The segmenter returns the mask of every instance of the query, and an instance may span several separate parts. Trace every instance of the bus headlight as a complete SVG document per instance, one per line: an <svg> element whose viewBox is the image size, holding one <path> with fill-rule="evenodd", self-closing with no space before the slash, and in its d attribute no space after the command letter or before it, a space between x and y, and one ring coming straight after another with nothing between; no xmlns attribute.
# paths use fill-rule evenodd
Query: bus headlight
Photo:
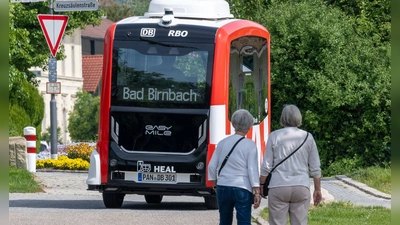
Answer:
<svg viewBox="0 0 400 225"><path fill-rule="evenodd" d="M114 166L116 166L118 161L116 159L112 159L109 161L109 165L113 167Z"/></svg>
<svg viewBox="0 0 400 225"><path fill-rule="evenodd" d="M204 163L203 162L199 162L196 166L197 169L199 170L203 170L204 168Z"/></svg>

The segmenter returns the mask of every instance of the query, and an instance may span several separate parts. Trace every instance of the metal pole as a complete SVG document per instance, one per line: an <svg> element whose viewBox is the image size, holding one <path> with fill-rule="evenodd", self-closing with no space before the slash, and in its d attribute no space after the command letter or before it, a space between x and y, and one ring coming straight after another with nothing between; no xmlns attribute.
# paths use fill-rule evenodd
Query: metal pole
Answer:
<svg viewBox="0 0 400 225"><path fill-rule="evenodd" d="M51 136L50 134L51 159L58 159L57 138L57 110L56 105L55 94L51 94L50 109L50 124ZM50 53L49 68L49 82L56 82L57 80L57 73L56 66L57 62L55 58ZM50 0L50 14L53 15L53 0ZM55 34L51 34L49 35L53 35Z"/></svg>
<svg viewBox="0 0 400 225"><path fill-rule="evenodd" d="M58 159L57 140L57 122L56 105L55 94L51 94L50 109L50 114L51 132L51 159Z"/></svg>

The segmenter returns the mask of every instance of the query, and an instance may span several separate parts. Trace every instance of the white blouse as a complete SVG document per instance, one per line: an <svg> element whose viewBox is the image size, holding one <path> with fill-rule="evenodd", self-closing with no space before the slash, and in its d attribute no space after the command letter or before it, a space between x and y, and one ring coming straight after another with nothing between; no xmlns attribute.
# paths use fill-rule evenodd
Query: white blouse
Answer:
<svg viewBox="0 0 400 225"><path fill-rule="evenodd" d="M310 182L310 176L316 178L320 178L321 176L320 160L319 155L315 141L311 133L309 133L307 140L301 148L276 168L272 173L272 177L268 188L287 186L305 186L309 188ZM296 127L286 127L270 133L267 143L262 165L259 173L263 176L267 176L274 166L280 162L301 145L306 137L307 132Z"/></svg>
<svg viewBox="0 0 400 225"><path fill-rule="evenodd" d="M225 164L218 177L218 171L224 159L234 145L242 136L237 134L234 134L224 139L219 142L215 151L213 154L208 166L208 180L217 180L217 185L237 187L245 189L252 193L252 187L259 187L259 174L258 165L257 148L255 142L252 140L245 138L238 143Z"/></svg>

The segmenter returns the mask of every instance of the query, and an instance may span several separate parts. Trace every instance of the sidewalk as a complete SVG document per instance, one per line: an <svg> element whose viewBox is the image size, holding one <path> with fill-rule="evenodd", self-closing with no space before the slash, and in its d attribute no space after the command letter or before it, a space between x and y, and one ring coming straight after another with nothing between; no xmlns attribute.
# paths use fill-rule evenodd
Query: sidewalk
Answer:
<svg viewBox="0 0 400 225"><path fill-rule="evenodd" d="M338 201L349 201L355 205L364 206L382 206L391 209L391 195L386 194L372 188L371 188L364 184L353 180L343 175L339 175L334 178L322 178L321 182L323 202ZM260 215L260 213L264 208L268 207L268 199L262 199L261 203L259 208L252 211L252 217L256 219L257 222L253 222L252 225L268 225L269 223L263 219ZM310 187L311 197L312 199L313 187L313 181L314 180L310 179ZM311 199L311 205L314 201Z"/></svg>

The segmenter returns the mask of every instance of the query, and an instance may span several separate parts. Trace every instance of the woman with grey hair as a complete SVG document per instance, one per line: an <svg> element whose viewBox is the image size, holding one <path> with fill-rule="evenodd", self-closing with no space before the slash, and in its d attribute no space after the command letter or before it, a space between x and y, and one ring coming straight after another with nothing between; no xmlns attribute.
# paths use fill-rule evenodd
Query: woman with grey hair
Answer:
<svg viewBox="0 0 400 225"><path fill-rule="evenodd" d="M269 184L268 199L269 225L282 225L286 223L289 215L291 225L303 225L308 224L308 211L311 199L311 196L309 188L310 184L309 177L312 176L314 181L314 189L313 198L315 206L319 204L322 198L320 180L321 174L319 153L312 135L305 131L298 128L302 123L302 116L299 109L294 105L285 105L281 113L280 123L284 128L271 132L267 141L266 150L260 172L261 194L264 198L263 187L267 177L272 169L283 160L288 157L283 163L276 167L272 172L272 177ZM297 149L298 149L293 155L288 156Z"/></svg>
<svg viewBox="0 0 400 225"><path fill-rule="evenodd" d="M260 193L259 176L257 152L257 148L254 141L245 137L254 122L254 118L247 110L239 109L233 113L231 120L232 125L235 129L235 133L225 138L219 142L216 149L213 154L208 167L208 179L212 182L216 192L219 209L220 219L219 225L232 224L233 218L233 210L236 209L236 218L239 225L251 225L251 205L254 200L254 209L258 208L261 200Z"/></svg>

